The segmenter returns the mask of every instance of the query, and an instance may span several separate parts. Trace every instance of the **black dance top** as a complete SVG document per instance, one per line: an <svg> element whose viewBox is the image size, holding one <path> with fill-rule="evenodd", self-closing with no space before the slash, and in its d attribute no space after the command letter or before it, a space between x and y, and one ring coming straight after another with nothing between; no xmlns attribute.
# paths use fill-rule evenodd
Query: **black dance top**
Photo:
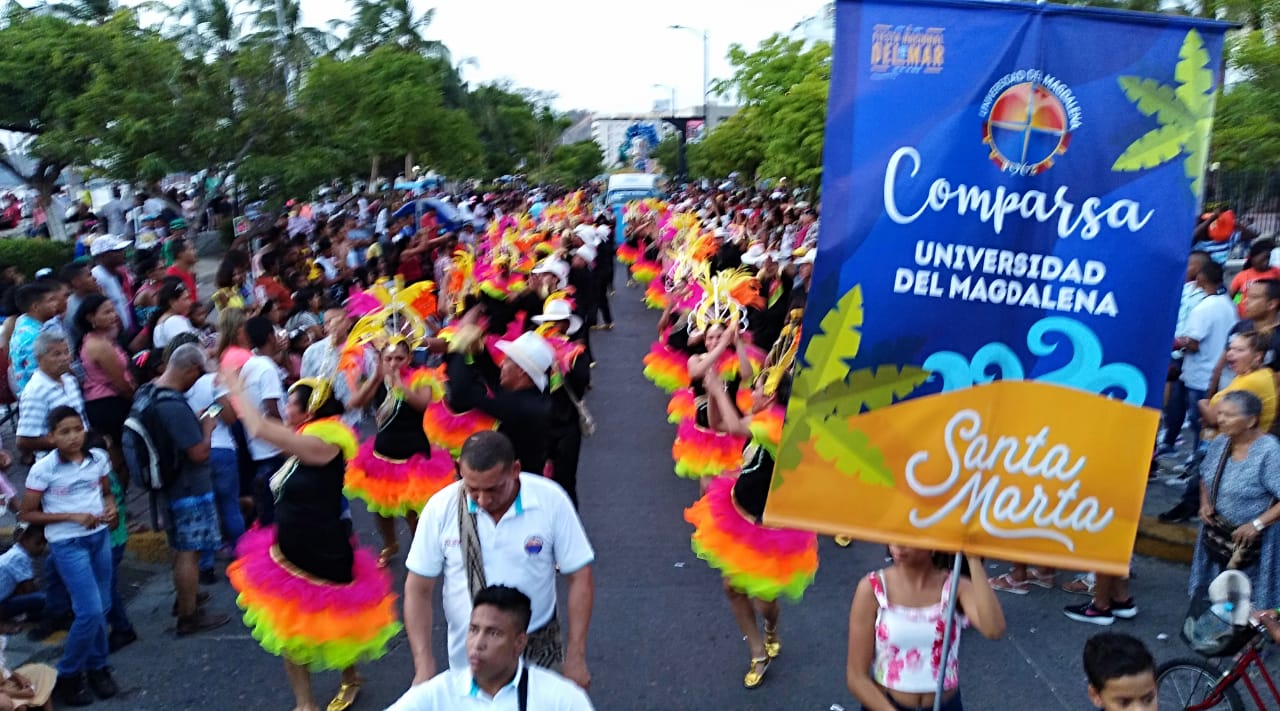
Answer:
<svg viewBox="0 0 1280 711"><path fill-rule="evenodd" d="M758 522L762 519L770 487L775 464L774 459L765 448L751 442L744 449L744 463L743 468L734 485L733 496L736 503Z"/></svg>
<svg viewBox="0 0 1280 711"><path fill-rule="evenodd" d="M347 527L341 519L343 503L344 457L340 454L321 467L303 464L295 457L290 458L279 472L271 478L274 493L278 545L283 556L292 564L308 574L336 584L350 583L353 579L353 551Z"/></svg>
<svg viewBox="0 0 1280 711"><path fill-rule="evenodd" d="M416 409L404 398L390 398L385 385L380 385L377 392L377 399L379 406L376 412L378 427L374 442L374 451L385 458L395 460L406 460L419 453L429 458L431 454L431 446L423 428L423 412Z"/></svg>

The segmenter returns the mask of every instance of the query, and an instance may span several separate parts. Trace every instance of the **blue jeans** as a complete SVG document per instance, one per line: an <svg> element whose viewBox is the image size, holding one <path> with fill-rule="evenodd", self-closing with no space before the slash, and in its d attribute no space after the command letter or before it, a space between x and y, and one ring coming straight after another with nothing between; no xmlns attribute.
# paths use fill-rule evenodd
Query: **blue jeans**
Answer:
<svg viewBox="0 0 1280 711"><path fill-rule="evenodd" d="M94 533L66 540L50 542L50 551L70 595L75 618L66 639L63 655L56 666L60 676L105 668L108 663L108 638L106 614L111 608L112 560L108 533L105 528Z"/></svg>
<svg viewBox="0 0 1280 711"><path fill-rule="evenodd" d="M7 619L12 619L25 614L28 621L39 618L45 607L46 597L42 591L24 594L14 595L0 602L0 618Z"/></svg>
<svg viewBox="0 0 1280 711"><path fill-rule="evenodd" d="M1173 446L1182 428L1183 421L1190 415L1190 425L1192 433L1192 453L1198 449L1200 438L1201 420L1198 402L1206 397L1206 391L1188 387L1180 380L1171 383L1169 397L1164 410L1164 420L1165 426L1164 445Z"/></svg>
<svg viewBox="0 0 1280 711"><path fill-rule="evenodd" d="M107 622L112 632L126 632L133 629L124 604L119 592L119 567L126 549L125 544L111 548L112 569L111 590L111 606L106 615Z"/></svg>
<svg viewBox="0 0 1280 711"><path fill-rule="evenodd" d="M234 546L246 529L239 503L240 494L238 462L236 449L216 448L210 451L210 461L212 468L212 480L216 506L227 544ZM213 570L215 562L214 552L208 551L201 554L198 565L201 570Z"/></svg>
<svg viewBox="0 0 1280 711"><path fill-rule="evenodd" d="M256 469L253 494L257 511L257 522L264 527L274 524L274 496L269 487L269 479L284 465L285 457L278 455L264 460L255 460L254 465Z"/></svg>
<svg viewBox="0 0 1280 711"><path fill-rule="evenodd" d="M52 621L56 621L71 614L72 610L71 600L65 585L59 572L54 557L51 552L45 556L44 575L46 602L44 613L45 618Z"/></svg>

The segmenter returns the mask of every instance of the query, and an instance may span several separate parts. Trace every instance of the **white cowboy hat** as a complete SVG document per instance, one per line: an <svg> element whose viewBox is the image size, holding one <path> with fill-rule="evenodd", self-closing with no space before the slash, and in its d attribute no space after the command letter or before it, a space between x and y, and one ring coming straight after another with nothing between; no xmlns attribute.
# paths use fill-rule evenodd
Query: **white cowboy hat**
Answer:
<svg viewBox="0 0 1280 711"><path fill-rule="evenodd" d="M551 347L544 338L533 332L525 332L513 341L501 340L494 345L527 374L540 391L545 391L548 383L548 371L553 363L554 353Z"/></svg>
<svg viewBox="0 0 1280 711"><path fill-rule="evenodd" d="M548 258L539 263L531 270L531 274L551 274L557 277L560 289L567 287L570 268L568 264L558 259L552 258Z"/></svg>
<svg viewBox="0 0 1280 711"><path fill-rule="evenodd" d="M543 314L534 317L530 320L540 324L555 321L569 321L568 334L572 335L578 332L583 324L582 319L573 313L569 301L562 299L553 299L546 304Z"/></svg>

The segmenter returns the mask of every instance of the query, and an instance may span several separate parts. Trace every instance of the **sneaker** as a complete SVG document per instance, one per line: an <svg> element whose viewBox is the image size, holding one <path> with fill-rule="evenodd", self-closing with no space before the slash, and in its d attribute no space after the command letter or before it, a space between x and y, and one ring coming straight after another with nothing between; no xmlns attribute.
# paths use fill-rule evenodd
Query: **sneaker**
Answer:
<svg viewBox="0 0 1280 711"><path fill-rule="evenodd" d="M1154 458L1161 458L1173 454L1176 450L1175 446L1166 444L1162 444L1154 451Z"/></svg>
<svg viewBox="0 0 1280 711"><path fill-rule="evenodd" d="M109 634L108 641L109 652L114 653L138 640L138 637L135 630L129 629L127 630L114 630Z"/></svg>
<svg viewBox="0 0 1280 711"><path fill-rule="evenodd" d="M96 670L90 670L87 674L88 680L88 684L94 695L101 699L108 699L114 697L118 692L118 688L111 675L109 666Z"/></svg>
<svg viewBox="0 0 1280 711"><path fill-rule="evenodd" d="M199 584L208 586L217 584L219 581L216 571L212 569L203 569L199 571Z"/></svg>
<svg viewBox="0 0 1280 711"><path fill-rule="evenodd" d="M177 623L176 632L178 637L183 637L198 633L215 629L227 624L231 619L229 615L223 614L211 614L198 610L195 614L179 618Z"/></svg>
<svg viewBox="0 0 1280 711"><path fill-rule="evenodd" d="M94 696L89 686L86 673L76 673L74 674L58 676L52 694L62 705L78 707L88 706L94 703Z"/></svg>
<svg viewBox="0 0 1280 711"><path fill-rule="evenodd" d="M1194 506L1180 502L1170 509L1158 515L1158 521L1165 523L1178 523L1188 521L1194 518L1198 513Z"/></svg>
<svg viewBox="0 0 1280 711"><path fill-rule="evenodd" d="M1114 624L1115 617L1110 610L1100 610L1093 606L1093 601L1077 605L1066 606L1063 611L1068 618L1075 621L1098 625L1107 626Z"/></svg>
<svg viewBox="0 0 1280 711"><path fill-rule="evenodd" d="M1127 620L1135 618L1138 613L1138 608L1133 597L1122 601L1113 599L1111 602L1110 611L1114 617Z"/></svg>

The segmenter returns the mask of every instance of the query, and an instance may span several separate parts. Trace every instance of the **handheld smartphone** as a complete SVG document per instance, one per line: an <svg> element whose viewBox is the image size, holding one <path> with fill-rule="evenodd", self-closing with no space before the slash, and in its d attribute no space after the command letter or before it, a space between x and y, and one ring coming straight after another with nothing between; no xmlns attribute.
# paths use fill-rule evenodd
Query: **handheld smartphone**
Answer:
<svg viewBox="0 0 1280 711"><path fill-rule="evenodd" d="M222 405L215 402L206 409L202 415L202 418L207 419L215 419L220 415L223 409Z"/></svg>

